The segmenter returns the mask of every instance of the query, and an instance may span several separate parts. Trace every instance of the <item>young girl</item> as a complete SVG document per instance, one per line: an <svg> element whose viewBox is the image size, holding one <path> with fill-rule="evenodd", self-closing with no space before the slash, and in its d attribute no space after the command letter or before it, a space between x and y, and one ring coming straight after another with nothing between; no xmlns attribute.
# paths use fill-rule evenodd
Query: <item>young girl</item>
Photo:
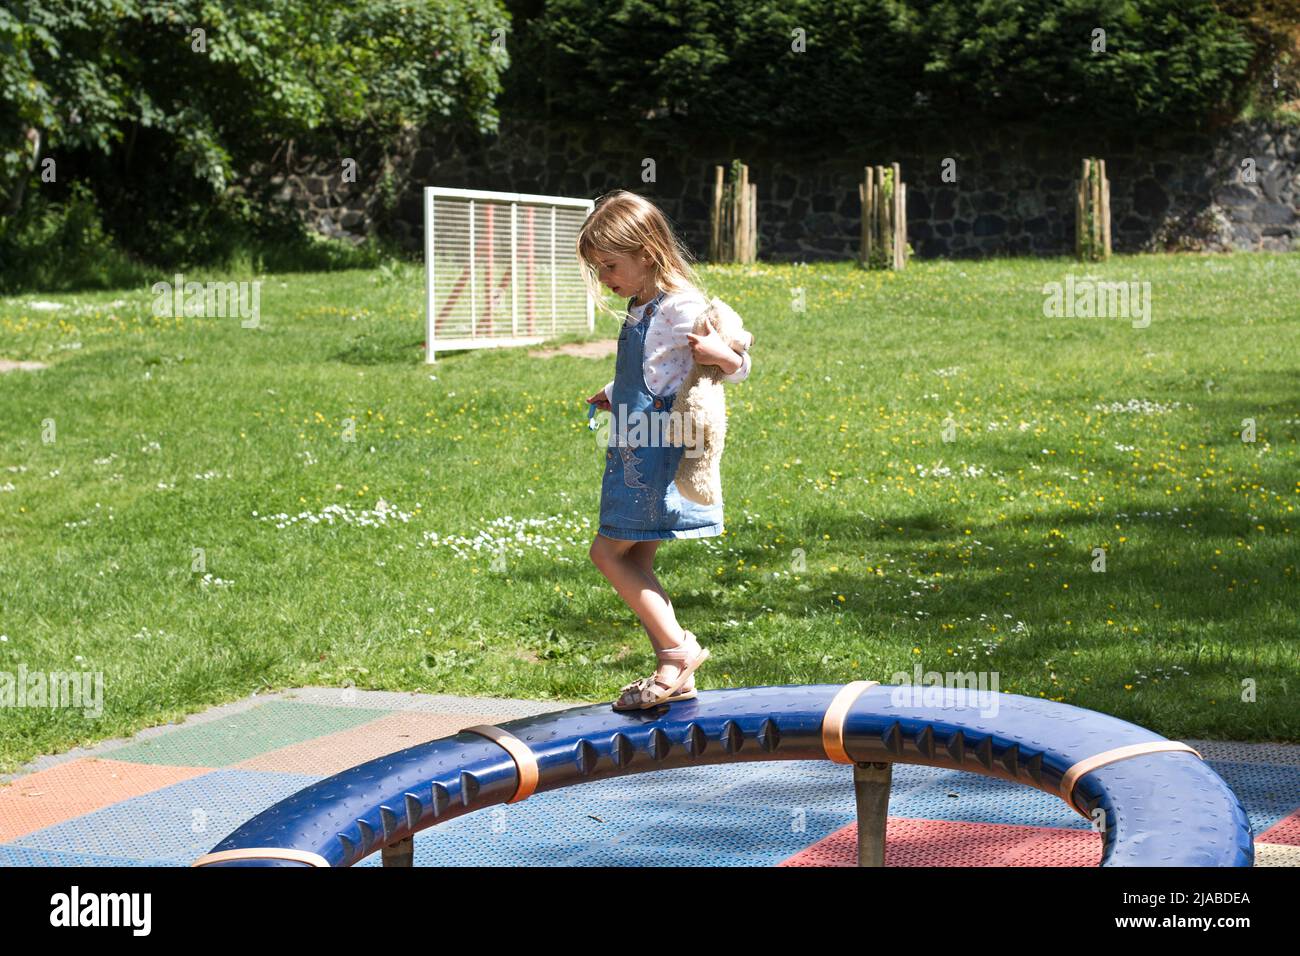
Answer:
<svg viewBox="0 0 1300 956"><path fill-rule="evenodd" d="M680 497L673 479L685 448L665 445L652 425L649 439L636 439L635 418L666 417L693 362L720 367L729 383L743 381L750 372L749 354L737 354L712 328L706 336L691 333L696 318L709 304L663 213L651 201L621 189L601 198L578 235L578 254L585 265L584 276L598 302L601 298L595 276L616 294L631 299L618 342L615 378L586 401L611 413L611 438L603 477L599 529L589 552L593 562L645 626L660 664L655 674L624 686L613 705L616 710L633 710L696 697L693 673L709 655L692 633L679 626L671 602L654 573L653 562L662 539L716 536L723 530L722 501L707 507Z"/></svg>

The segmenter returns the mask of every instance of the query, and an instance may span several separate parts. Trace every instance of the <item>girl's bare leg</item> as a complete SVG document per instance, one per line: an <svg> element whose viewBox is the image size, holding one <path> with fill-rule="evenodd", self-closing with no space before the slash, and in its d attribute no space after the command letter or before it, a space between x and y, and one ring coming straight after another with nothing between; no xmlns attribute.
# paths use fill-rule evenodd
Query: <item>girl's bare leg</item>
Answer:
<svg viewBox="0 0 1300 956"><path fill-rule="evenodd" d="M652 587L659 595L667 606L668 612L672 617L675 631L678 627L671 601L654 572L653 565L655 555L661 543L660 539L634 542L627 552L630 558L647 576ZM647 633L658 650L664 647L655 641L654 636L647 627ZM676 646L675 642L668 646Z"/></svg>
<svg viewBox="0 0 1300 956"><path fill-rule="evenodd" d="M678 623L670 601L653 571L653 559L659 544L658 540L634 542L616 540L597 534L589 552L591 559L641 621L655 649L662 650L677 647L683 641L684 631ZM671 683L680 669L673 663L661 664L656 673Z"/></svg>

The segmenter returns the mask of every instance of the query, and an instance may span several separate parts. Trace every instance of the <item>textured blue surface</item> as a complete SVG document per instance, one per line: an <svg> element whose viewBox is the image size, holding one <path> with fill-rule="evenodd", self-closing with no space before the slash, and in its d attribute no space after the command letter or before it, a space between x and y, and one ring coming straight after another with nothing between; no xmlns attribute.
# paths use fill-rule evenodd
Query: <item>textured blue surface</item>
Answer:
<svg viewBox="0 0 1300 956"><path fill-rule="evenodd" d="M415 866L496 866L529 865L581 866L624 865L605 862L611 854L641 856L651 865L657 860L690 860L689 865L774 866L851 822L851 816L807 811L798 821L782 808L758 807L747 809L706 803L684 802L640 806L627 801L584 800L577 806L558 805L548 793L518 804L495 816L491 810L465 816L421 832L415 838ZM374 853L357 866L379 866L380 856Z"/></svg>
<svg viewBox="0 0 1300 956"><path fill-rule="evenodd" d="M157 860L183 860L187 866L210 847L214 833L224 832L318 779L304 775L232 770L216 770L25 835L7 843L6 848L26 848L142 861Z"/></svg>
<svg viewBox="0 0 1300 956"><path fill-rule="evenodd" d="M28 866L55 867L83 866L90 867L158 867L169 866L188 867L192 861L181 858L175 859L157 859L145 860L133 858L54 851L22 847L11 844L0 845L0 866L24 867Z"/></svg>
<svg viewBox="0 0 1300 956"><path fill-rule="evenodd" d="M1214 761L1214 768L1241 800L1246 809L1253 832L1257 836L1274 826L1297 809L1300 804L1300 767L1246 762Z"/></svg>
<svg viewBox="0 0 1300 956"><path fill-rule="evenodd" d="M703 691L697 699L645 711L617 712L602 703L500 723L527 746L539 765L538 793L578 784L594 786L599 779L702 764L823 759L822 720L840 684ZM282 847L318 852L333 866L355 864L382 845L510 799L518 786L514 760L496 742L466 731L373 760L305 788L253 818L211 849ZM977 774L1054 793L1067 769L1092 755L1130 744L1165 741L1158 734L1124 721L1062 703L1001 693L970 705L930 706L898 696L893 686L870 687L856 699L844 722L845 745L852 760L914 763ZM1082 809L1102 808L1108 821L1103 865L1250 866L1254 856L1248 820L1235 795L1211 767L1191 753L1156 753L1115 762L1081 777L1074 792ZM712 779L683 780L686 790L674 789L671 773L656 774L655 789L674 794L664 805L674 810L684 794L707 794ZM779 808L764 816L757 800L750 809L775 847L785 847L777 833ZM932 787L902 792L896 813L906 814L906 800L935 802ZM722 836L743 853L764 852L724 826ZM762 785L761 777L737 778L735 789ZM1027 823L1047 808L1026 804ZM851 794L847 765L838 784Z"/></svg>

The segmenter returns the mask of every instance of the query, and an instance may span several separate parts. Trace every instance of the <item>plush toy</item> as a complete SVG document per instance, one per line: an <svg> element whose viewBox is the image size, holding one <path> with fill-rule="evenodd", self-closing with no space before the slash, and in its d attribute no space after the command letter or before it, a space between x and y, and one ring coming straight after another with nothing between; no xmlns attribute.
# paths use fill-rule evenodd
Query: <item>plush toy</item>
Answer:
<svg viewBox="0 0 1300 956"><path fill-rule="evenodd" d="M700 504L711 505L721 501L720 459L723 451L726 429L726 410L722 379L724 374L718 366L696 363L679 389L665 433L667 444L685 447L674 479L681 497ZM753 335L743 329L743 320L730 306L715 297L694 322L694 334L707 334L709 327L715 328L727 344L737 351L747 351L752 344Z"/></svg>

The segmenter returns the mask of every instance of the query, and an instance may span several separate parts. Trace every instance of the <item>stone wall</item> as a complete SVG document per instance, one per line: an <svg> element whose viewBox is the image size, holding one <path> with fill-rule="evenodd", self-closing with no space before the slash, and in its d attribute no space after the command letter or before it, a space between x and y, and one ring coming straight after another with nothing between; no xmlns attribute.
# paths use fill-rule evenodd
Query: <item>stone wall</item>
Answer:
<svg viewBox="0 0 1300 956"><path fill-rule="evenodd" d="M856 253L860 211L857 189L864 164L899 162L908 188L908 234L917 257L970 257L1011 254L1061 255L1073 253L1076 184L1082 156L1104 157L1111 186L1113 248L1118 252L1182 249L1215 251L1300 249L1300 128L1248 122L1211 134L1050 130L1008 127L940 137L899 134L891 140L832 150L809 149L798 143L637 142L608 129L502 120L500 134L486 137L464 132L412 131L396 154L362 163L362 183L341 184L338 173L320 162L282 180L282 192L320 232L357 240L376 227L414 251L421 248L422 218L420 187L426 184L591 197L615 188L629 188L658 202L698 257L706 253L713 166L743 158L758 189L759 258L770 262L848 258ZM955 160L956 182L944 182L940 175L946 158ZM1242 160L1254 159L1254 182L1242 181ZM376 184L381 170L389 170L389 189L382 197ZM646 159L654 160L654 182L641 181Z"/></svg>

